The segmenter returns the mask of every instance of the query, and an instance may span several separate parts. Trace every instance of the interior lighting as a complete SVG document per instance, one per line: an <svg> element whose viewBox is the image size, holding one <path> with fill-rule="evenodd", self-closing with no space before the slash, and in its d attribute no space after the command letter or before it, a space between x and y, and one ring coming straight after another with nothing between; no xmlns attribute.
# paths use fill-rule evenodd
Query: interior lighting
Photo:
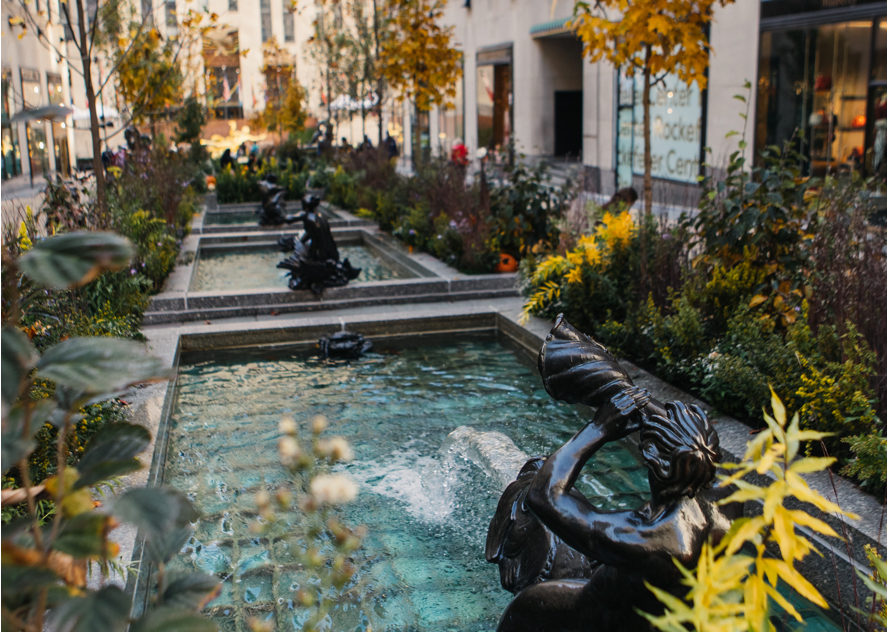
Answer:
<svg viewBox="0 0 888 632"><path fill-rule="evenodd" d="M446 133L442 132L440 133L439 134L439 139L446 139L447 136Z"/></svg>
<svg viewBox="0 0 888 632"><path fill-rule="evenodd" d="M669 91L667 95L669 99L670 98L674 98L672 97L674 96L672 91Z"/></svg>
<svg viewBox="0 0 888 632"><path fill-rule="evenodd" d="M668 108L667 111L668 114L670 114L674 111L673 110L672 108Z"/></svg>
<svg viewBox="0 0 888 632"><path fill-rule="evenodd" d="M39 149L44 149L44 142L40 141L38 144Z"/></svg>
<svg viewBox="0 0 888 632"><path fill-rule="evenodd" d="M34 92L37 93L39 93L39 86L35 86L34 88Z"/></svg>
<svg viewBox="0 0 888 632"><path fill-rule="evenodd" d="M66 123L64 122L61 123L61 128L65 129L66 127Z"/></svg>

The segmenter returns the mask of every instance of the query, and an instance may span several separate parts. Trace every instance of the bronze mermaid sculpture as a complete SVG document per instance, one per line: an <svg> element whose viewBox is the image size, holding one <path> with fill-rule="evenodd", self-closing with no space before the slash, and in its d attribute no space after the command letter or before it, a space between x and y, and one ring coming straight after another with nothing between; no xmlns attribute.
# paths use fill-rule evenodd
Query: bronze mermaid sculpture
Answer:
<svg viewBox="0 0 888 632"><path fill-rule="evenodd" d="M502 587L517 595L501 617L498 631L556 631L633 632L650 630L648 622L638 611L659 614L663 606L645 586L645 582L684 597L680 574L673 560L693 567L706 540L719 541L742 511L742 505L719 506L716 502L729 492L711 489L719 456L717 433L702 408L680 402L661 403L635 384L606 348L573 327L560 315L539 354L539 370L548 394L556 399L598 407L593 419L551 457L530 459L502 496L488 532L486 559L499 565ZM600 511L573 486L583 468L604 444L624 438L636 432L643 460L649 472L650 502L628 511Z"/></svg>
<svg viewBox="0 0 888 632"><path fill-rule="evenodd" d="M340 255L327 220L317 210L321 200L315 196L307 196L302 200L303 213L292 217L292 221L302 220L304 231L302 237L298 240L293 237L282 237L278 243L282 250L292 255L276 266L289 271L290 279L288 284L291 290L309 289L317 295L321 294L324 288L345 286L360 275L361 268L354 268L346 257L340 262Z"/></svg>

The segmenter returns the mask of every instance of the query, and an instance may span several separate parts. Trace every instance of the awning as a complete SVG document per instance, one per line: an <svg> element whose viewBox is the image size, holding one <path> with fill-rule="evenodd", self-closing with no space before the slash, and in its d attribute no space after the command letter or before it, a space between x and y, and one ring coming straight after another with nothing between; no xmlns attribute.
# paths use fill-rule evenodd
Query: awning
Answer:
<svg viewBox="0 0 888 632"><path fill-rule="evenodd" d="M574 37L573 30L567 26L572 18L561 18L532 26L530 30L531 37L535 39L553 37Z"/></svg>
<svg viewBox="0 0 888 632"><path fill-rule="evenodd" d="M9 121L9 123L25 122L29 121L38 120L65 121L66 117L74 111L70 108L57 105L53 105L44 107L31 109L26 109L14 115Z"/></svg>

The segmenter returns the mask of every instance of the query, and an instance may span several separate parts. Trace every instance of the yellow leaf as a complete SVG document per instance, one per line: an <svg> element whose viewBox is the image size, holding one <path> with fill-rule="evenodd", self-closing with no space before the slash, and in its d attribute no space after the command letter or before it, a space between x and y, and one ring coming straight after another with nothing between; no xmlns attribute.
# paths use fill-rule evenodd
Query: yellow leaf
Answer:
<svg viewBox="0 0 888 632"><path fill-rule="evenodd" d="M782 596L779 591L772 587L765 585L765 590L783 609L797 620L797 621L802 622L803 620L801 616L791 603Z"/></svg>
<svg viewBox="0 0 888 632"><path fill-rule="evenodd" d="M766 523L765 519L761 516L757 516L746 521L735 531L726 547L726 555L730 555L740 549L746 542L750 542L754 540Z"/></svg>
<svg viewBox="0 0 888 632"><path fill-rule="evenodd" d="M787 584L798 592L801 596L822 607L828 609L828 604L812 584L793 568L781 560L772 560L763 560L763 564L771 565L778 574Z"/></svg>
<svg viewBox="0 0 888 632"><path fill-rule="evenodd" d="M755 307L763 303L767 300L767 296L759 294L753 297L749 303L749 307Z"/></svg>
<svg viewBox="0 0 888 632"><path fill-rule="evenodd" d="M765 474L774 464L777 458L781 457L784 451L784 446L781 444L776 444L766 451L756 469L759 474Z"/></svg>
<svg viewBox="0 0 888 632"><path fill-rule="evenodd" d="M776 481L767 488L764 504L763 512L764 518L767 522L771 522L774 518L775 510L781 505L784 500L786 489L786 484L782 481Z"/></svg>
<svg viewBox="0 0 888 632"><path fill-rule="evenodd" d="M733 493L728 497L718 501L718 505L724 505L736 502L746 502L752 500L760 500L764 498L766 492L761 488L754 488L756 489L743 490L739 490Z"/></svg>
<svg viewBox="0 0 888 632"><path fill-rule="evenodd" d="M795 524L807 527L821 534L842 539L834 530L830 525L819 519L812 516L806 512L799 510L795 510L788 512Z"/></svg>
<svg viewBox="0 0 888 632"><path fill-rule="evenodd" d="M828 500L810 488L803 478L793 472L787 472L786 483L792 495L803 502L807 502L813 505L822 511L838 513L853 519L860 519L855 515L844 511L837 505Z"/></svg>
<svg viewBox="0 0 888 632"><path fill-rule="evenodd" d="M793 526L791 517L786 509L779 505L774 512L773 528L772 532L777 542L784 560L790 563L797 558L796 553L795 541L796 537Z"/></svg>
<svg viewBox="0 0 888 632"><path fill-rule="evenodd" d="M770 385L768 386L771 393L771 404L775 419L782 428L785 427L786 421L786 410L782 402Z"/></svg>
<svg viewBox="0 0 888 632"><path fill-rule="evenodd" d="M79 477L78 471L72 467L67 467L64 472L62 512L65 517L70 518L90 510L94 508L90 491L88 487L82 488L72 493L71 489ZM58 476L53 476L45 481L46 489L54 499L58 493Z"/></svg>
<svg viewBox="0 0 888 632"><path fill-rule="evenodd" d="M800 474L816 472L825 470L837 460L833 457L807 457L793 462L789 469L796 474Z"/></svg>

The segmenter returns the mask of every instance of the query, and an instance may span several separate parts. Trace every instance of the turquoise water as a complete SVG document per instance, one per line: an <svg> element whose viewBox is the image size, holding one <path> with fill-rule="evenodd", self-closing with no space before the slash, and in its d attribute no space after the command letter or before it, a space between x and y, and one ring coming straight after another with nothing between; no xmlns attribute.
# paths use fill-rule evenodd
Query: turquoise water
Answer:
<svg viewBox="0 0 888 632"><path fill-rule="evenodd" d="M209 225L249 225L258 224L259 215L253 211L245 211L243 212L235 212L213 213L208 212L205 217L204 224ZM259 203L255 204L258 208Z"/></svg>
<svg viewBox="0 0 888 632"><path fill-rule="evenodd" d="M238 252L225 251L225 252L202 251L190 289L196 292L268 289L286 288L289 280L287 271L275 266L288 257L275 246L266 250L254 249ZM380 259L363 246L339 246L340 259L348 258L353 267L361 268L361 273L354 282L381 281L400 277L398 273L385 265Z"/></svg>
<svg viewBox="0 0 888 632"><path fill-rule="evenodd" d="M254 495L261 489L274 490L289 482L290 474L277 463L278 419L287 412L306 425L315 414L324 414L331 424L326 434L344 435L354 447L355 461L339 468L360 483L359 497L345 509L343 518L352 525L365 524L369 531L358 560L361 597L346 599L331 615L334 630L493 630L511 595L500 588L497 566L484 562L485 534L501 490L489 472L443 447L450 432L460 426L505 433L528 455L547 454L559 446L587 421L577 408L553 401L545 393L533 366L494 340L482 339L454 344L404 348L396 352L372 353L354 362L328 362L301 353L225 351L203 357L187 354L180 369L179 392L172 419L165 482L188 493L202 514L195 536L173 566L215 572L224 582L223 593L206 610L226 630L244 630L247 617L274 618L278 630L298 630L305 611L292 605L296 589L312 579L296 564L286 541L257 538L247 530L256 513ZM617 508L640 504L647 477L634 452L613 444L600 454L607 471L584 477L582 489L602 507ZM299 514L284 516L298 530Z"/></svg>
<svg viewBox="0 0 888 632"><path fill-rule="evenodd" d="M359 483L359 496L341 512L344 522L369 528L364 544L354 560L360 570L323 629L358 631L492 631L512 596L500 587L497 567L484 561L486 531L502 489L494 471L472 459L449 434L463 425L481 433L502 433L528 456L550 454L589 420L579 408L554 401L545 393L533 363L489 336L445 343L429 338L393 349L382 347L356 361L325 361L295 350L232 350L184 354L180 370L177 400L172 414L165 482L187 493L202 514L193 538L170 567L214 573L223 583L222 593L204 611L225 630L246 631L250 618L274 621L276 631L299 630L310 612L294 604L298 589L317 581L297 563L293 547L301 531L302 516L296 510L282 515L294 538L258 537L248 530L257 517L255 494L290 486L292 475L277 461L278 421L284 413L295 417L305 437L311 418L320 413L331 423L325 434L346 436L355 451L355 461L335 467ZM631 443L607 444L585 471L577 486L599 507L613 510L641 505L648 493L645 471ZM838 630L809 604L802 604L809 627L791 625L781 629Z"/></svg>

